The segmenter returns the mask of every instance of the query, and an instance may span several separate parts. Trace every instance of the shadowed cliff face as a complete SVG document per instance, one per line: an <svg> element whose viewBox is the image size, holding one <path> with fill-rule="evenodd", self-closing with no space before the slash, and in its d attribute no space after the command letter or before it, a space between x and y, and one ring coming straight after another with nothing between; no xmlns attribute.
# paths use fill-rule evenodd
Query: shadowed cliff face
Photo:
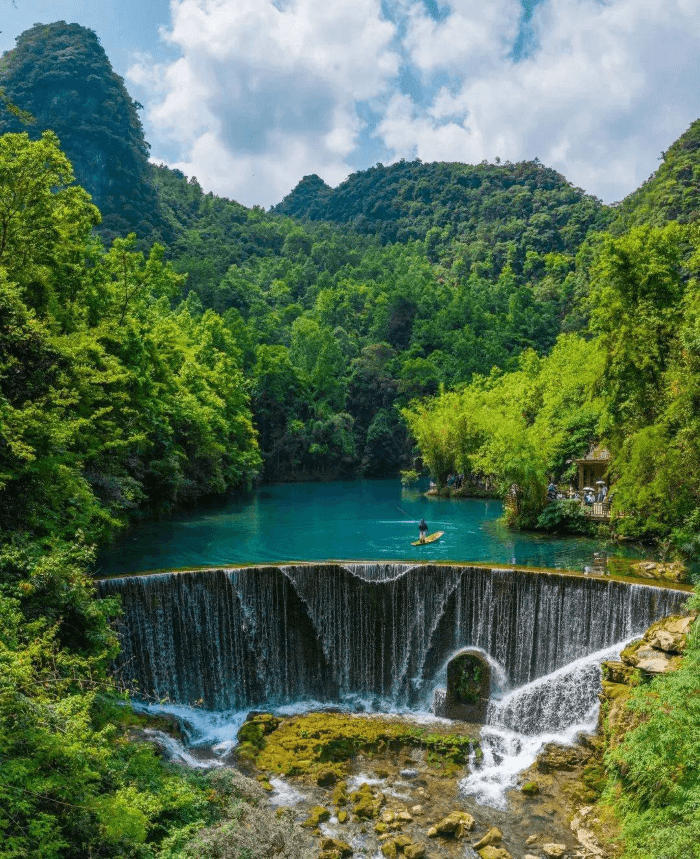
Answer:
<svg viewBox="0 0 700 859"><path fill-rule="evenodd" d="M443 684L446 661L463 646L481 647L503 666L512 684L520 685L645 629L654 620L678 611L688 596L685 592L613 581L509 570L492 570L463 566L340 564L319 564L159 574L99 581L100 596L120 595L124 611L121 629L122 649L116 670L143 693L181 703L201 702L207 709L238 709L308 699L331 702L361 700L372 706L430 708L434 686Z"/></svg>

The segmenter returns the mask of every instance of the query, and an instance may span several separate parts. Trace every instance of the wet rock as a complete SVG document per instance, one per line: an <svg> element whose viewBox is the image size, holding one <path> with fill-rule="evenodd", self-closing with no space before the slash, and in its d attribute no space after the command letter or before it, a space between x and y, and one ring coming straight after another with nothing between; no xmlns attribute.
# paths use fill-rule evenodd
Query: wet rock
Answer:
<svg viewBox="0 0 700 859"><path fill-rule="evenodd" d="M566 854L566 845L557 843L549 843L542 845L542 852L547 859L560 859Z"/></svg>
<svg viewBox="0 0 700 859"><path fill-rule="evenodd" d="M309 816L306 820L303 821L301 825L305 827L314 828L318 826L320 822L328 820L331 815L330 811L324 807L320 806L313 807Z"/></svg>
<svg viewBox="0 0 700 859"><path fill-rule="evenodd" d="M397 820L403 822L407 823L413 821L412 815L405 811L402 811L397 814Z"/></svg>
<svg viewBox="0 0 700 859"><path fill-rule="evenodd" d="M411 808L411 812L415 815L419 815L423 814L423 806L419 805L415 805Z"/></svg>
<svg viewBox="0 0 700 859"><path fill-rule="evenodd" d="M317 785L324 787L330 787L340 780L338 775L333 769L323 769L318 772L316 780Z"/></svg>
<svg viewBox="0 0 700 859"><path fill-rule="evenodd" d="M631 680L635 677L635 673L636 669L631 665L626 664L622 661L610 660L602 664L603 679L609 682L629 685Z"/></svg>
<svg viewBox="0 0 700 859"><path fill-rule="evenodd" d="M511 855L506 849L490 845L478 851L479 855L482 859L512 859Z"/></svg>
<svg viewBox="0 0 700 859"><path fill-rule="evenodd" d="M417 843L409 845L404 848L404 856L408 859L420 859L425 856L426 850L425 845Z"/></svg>
<svg viewBox="0 0 700 859"><path fill-rule="evenodd" d="M401 769L400 772L400 776L405 779L414 779L419 775L419 771L415 769Z"/></svg>
<svg viewBox="0 0 700 859"><path fill-rule="evenodd" d="M350 798L353 803L353 811L356 817L363 819L372 819L376 818L385 800L382 794L375 795L371 788L368 784L364 783L357 790L351 794Z"/></svg>
<svg viewBox="0 0 700 859"><path fill-rule="evenodd" d="M389 810L385 810L381 816L381 822L385 824L391 824L395 819L395 815L393 811Z"/></svg>
<svg viewBox="0 0 700 859"><path fill-rule="evenodd" d="M473 845L473 849L478 851L486 846L497 845L502 841L502 833L497 827L491 827L485 835L477 842Z"/></svg>
<svg viewBox="0 0 700 859"><path fill-rule="evenodd" d="M533 844L538 840L539 836L536 834L531 834L531 835L527 837L525 842L528 846Z"/></svg>
<svg viewBox="0 0 700 859"><path fill-rule="evenodd" d="M532 854L527 854L522 858L525 859L540 859L540 857Z"/></svg>
<svg viewBox="0 0 700 859"><path fill-rule="evenodd" d="M566 746L555 743L547 743L538 757L537 766L538 771L545 774L561 771L572 771L585 764L590 758L591 752L579 746Z"/></svg>
<svg viewBox="0 0 700 859"><path fill-rule="evenodd" d="M430 828L427 833L428 837L434 837L438 836L460 838L475 828L475 820L468 812L454 811Z"/></svg>
<svg viewBox="0 0 700 859"><path fill-rule="evenodd" d="M321 843L321 852L318 859L343 859L343 857L351 856L353 852L353 848L348 844L340 840L329 837L324 837Z"/></svg>
<svg viewBox="0 0 700 859"><path fill-rule="evenodd" d="M342 781L337 783L333 791L331 802L337 807L346 805L348 801L347 790L347 785L345 781Z"/></svg>
<svg viewBox="0 0 700 859"><path fill-rule="evenodd" d="M539 794L539 785L535 781L530 781L522 785L521 789L522 793L528 796L534 796Z"/></svg>

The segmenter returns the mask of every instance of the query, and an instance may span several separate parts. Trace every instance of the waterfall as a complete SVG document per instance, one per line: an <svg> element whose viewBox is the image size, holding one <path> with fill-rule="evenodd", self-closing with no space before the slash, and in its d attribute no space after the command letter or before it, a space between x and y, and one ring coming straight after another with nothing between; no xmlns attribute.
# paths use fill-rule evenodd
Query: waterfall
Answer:
<svg viewBox="0 0 700 859"><path fill-rule="evenodd" d="M168 573L99 580L99 596L120 596L123 608L120 630L121 650L115 669L125 682L148 697L215 710L235 710L312 699L322 702L364 701L367 707L430 709L434 689L450 655L462 647L479 647L504 667L510 687L521 686L644 629L656 619L678 612L689 595L683 591L554 573L442 565L320 563Z"/></svg>
<svg viewBox="0 0 700 859"><path fill-rule="evenodd" d="M470 774L459 784L462 795L475 797L480 804L498 808L506 808L506 791L516 785L519 773L531 765L546 742L571 743L579 731L593 731L596 726L599 707L598 695L601 682L601 663L616 658L627 642L620 642L574 661L551 673L513 690L499 699L492 699L488 705L487 724L481 731L481 760L477 761L475 754L470 761Z"/></svg>

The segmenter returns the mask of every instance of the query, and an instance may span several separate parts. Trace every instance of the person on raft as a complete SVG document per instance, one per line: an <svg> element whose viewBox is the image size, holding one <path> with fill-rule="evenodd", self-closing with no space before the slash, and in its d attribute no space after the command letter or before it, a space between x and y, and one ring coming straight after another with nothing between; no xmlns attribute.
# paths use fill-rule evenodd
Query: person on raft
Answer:
<svg viewBox="0 0 700 859"><path fill-rule="evenodd" d="M419 538L421 543L425 542L426 537L428 532L428 526L424 519L421 519L419 526L419 533L420 537Z"/></svg>

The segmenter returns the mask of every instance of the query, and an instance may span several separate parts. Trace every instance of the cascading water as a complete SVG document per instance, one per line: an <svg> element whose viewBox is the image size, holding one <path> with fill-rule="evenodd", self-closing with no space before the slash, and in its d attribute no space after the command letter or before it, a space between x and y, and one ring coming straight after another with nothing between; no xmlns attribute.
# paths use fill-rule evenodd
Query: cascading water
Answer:
<svg viewBox="0 0 700 859"><path fill-rule="evenodd" d="M452 653L465 646L481 648L505 668L511 686L520 686L645 628L659 618L679 611L688 596L684 591L559 574L448 565L334 564L297 564L129 577L99 581L99 595L122 597L121 653L116 668L124 680L149 697L221 712L299 701L342 702L361 700L372 708L429 710L441 670Z"/></svg>
<svg viewBox="0 0 700 859"><path fill-rule="evenodd" d="M498 808L506 808L505 792L516 784L518 774L532 764L543 745L548 742L570 743L579 731L594 731L597 722L602 663L616 657L627 642L621 642L577 660L549 674L513 690L501 698L490 700L487 713L487 723L481 734L481 761L473 754L470 764L470 775L459 784L463 795L475 797L480 804Z"/></svg>

